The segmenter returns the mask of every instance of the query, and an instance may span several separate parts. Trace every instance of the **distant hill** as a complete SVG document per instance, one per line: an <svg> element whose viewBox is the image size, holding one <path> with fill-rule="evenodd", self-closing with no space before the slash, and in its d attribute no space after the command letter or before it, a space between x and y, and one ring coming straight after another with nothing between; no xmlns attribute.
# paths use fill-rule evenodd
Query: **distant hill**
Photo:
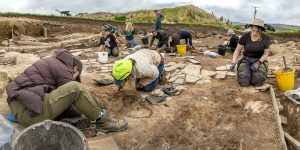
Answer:
<svg viewBox="0 0 300 150"><path fill-rule="evenodd" d="M274 26L276 30L288 31L299 30L300 30L300 26L291 25L279 24L269 24L273 26ZM233 22L233 25L244 25L247 23Z"/></svg>
<svg viewBox="0 0 300 150"><path fill-rule="evenodd" d="M210 24L223 24L220 20L213 15L193 5L185 5L187 6L183 6L172 8L165 8L158 10L164 15L165 19L164 18L164 23L188 23L195 24L199 23ZM89 18L105 20L122 21L128 21L146 23L151 23L155 22L155 14L153 10L138 10L140 11L135 11L123 13L111 13L107 12L85 13L80 13L75 16L78 17Z"/></svg>

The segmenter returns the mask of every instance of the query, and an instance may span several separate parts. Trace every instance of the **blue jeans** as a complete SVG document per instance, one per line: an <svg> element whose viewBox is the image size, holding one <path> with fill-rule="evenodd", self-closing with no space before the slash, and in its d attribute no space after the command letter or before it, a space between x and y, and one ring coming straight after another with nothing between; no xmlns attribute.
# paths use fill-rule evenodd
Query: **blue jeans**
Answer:
<svg viewBox="0 0 300 150"><path fill-rule="evenodd" d="M136 41L135 39L131 39L133 40L128 40L127 43L128 46L131 47L136 47L134 46L139 45Z"/></svg>
<svg viewBox="0 0 300 150"><path fill-rule="evenodd" d="M153 81L149 84L145 86L143 90L146 92L150 92L153 91L160 81L161 79L160 80L161 75L163 72L164 68L164 64L160 64L157 68L158 68L159 74L158 78Z"/></svg>
<svg viewBox="0 0 300 150"><path fill-rule="evenodd" d="M156 24L156 25L155 29L158 30L162 30L162 25L161 21L157 21Z"/></svg>

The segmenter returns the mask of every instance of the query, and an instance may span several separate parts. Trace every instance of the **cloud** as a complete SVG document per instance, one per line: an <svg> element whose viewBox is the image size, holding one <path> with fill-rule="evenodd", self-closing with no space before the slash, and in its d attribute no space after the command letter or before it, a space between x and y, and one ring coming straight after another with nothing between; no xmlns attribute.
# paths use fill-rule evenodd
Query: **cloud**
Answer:
<svg viewBox="0 0 300 150"><path fill-rule="evenodd" d="M279 0L275 1L271 0L252 0L250 3L249 0L240 0L240 5L236 8L227 8L220 6L217 5L204 7L205 10L209 10L214 12L214 14L218 16L218 17L223 16L227 18L230 18L231 21L235 21L247 23L251 22L253 18L253 14L254 10L252 6L256 6L260 8L258 8L257 17L263 19L267 23L280 23L296 25L300 25L300 11L299 7L300 5L300 1L290 0Z"/></svg>
<svg viewBox="0 0 300 150"><path fill-rule="evenodd" d="M32 13L52 14L59 15L54 9L65 10L69 10L74 15L81 12L121 12L145 9L155 9L167 7L172 7L182 5L193 4L209 12L213 11L215 15L219 17L222 16L226 18L230 18L231 21L245 22L246 23L251 21L253 17L253 8L250 6L259 6L258 10L257 17L261 18L268 23L283 23L287 24L300 25L300 1L294 0L221 0L170 0L166 1L156 0L90 0L74 0L70 1L62 0L0 0L2 4L7 4L0 6L0 11L3 12L10 11Z"/></svg>

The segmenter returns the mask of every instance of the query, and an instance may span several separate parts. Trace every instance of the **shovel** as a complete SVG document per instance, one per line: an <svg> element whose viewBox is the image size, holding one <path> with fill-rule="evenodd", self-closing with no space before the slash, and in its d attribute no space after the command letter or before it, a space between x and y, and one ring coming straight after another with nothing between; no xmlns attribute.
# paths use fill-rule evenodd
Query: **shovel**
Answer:
<svg viewBox="0 0 300 150"><path fill-rule="evenodd" d="M290 72L292 70L289 68L287 68L286 59L284 55L283 57L284 67L283 72Z"/></svg>

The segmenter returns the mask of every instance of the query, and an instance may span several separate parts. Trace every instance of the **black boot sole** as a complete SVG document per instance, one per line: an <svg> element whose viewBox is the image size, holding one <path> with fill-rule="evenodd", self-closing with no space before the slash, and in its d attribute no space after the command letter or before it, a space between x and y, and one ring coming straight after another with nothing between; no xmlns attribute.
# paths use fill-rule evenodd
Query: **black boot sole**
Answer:
<svg viewBox="0 0 300 150"><path fill-rule="evenodd" d="M96 131L97 129L97 135L99 135L99 133L102 134L106 134L110 132L119 132L123 131L128 128L128 123L127 123L122 127L124 128L116 129L109 129L111 130L100 128L102 127L97 127Z"/></svg>

